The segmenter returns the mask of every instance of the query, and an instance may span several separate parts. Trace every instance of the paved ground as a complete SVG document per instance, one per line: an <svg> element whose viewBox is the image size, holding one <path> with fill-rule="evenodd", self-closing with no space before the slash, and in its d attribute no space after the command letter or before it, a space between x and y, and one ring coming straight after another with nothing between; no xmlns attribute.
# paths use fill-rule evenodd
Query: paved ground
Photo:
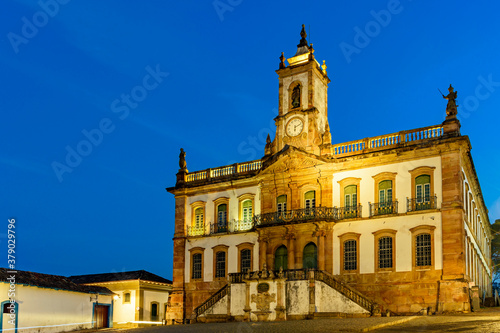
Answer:
<svg viewBox="0 0 500 333"><path fill-rule="evenodd" d="M427 332L436 333L441 332L500 333L500 308L489 308L475 313L460 315L451 315L418 317L358 318L344 319L340 318L278 322L254 323L239 323L199 324L168 326L134 329L113 329L99 330L103 333L192 333L198 332L209 333L277 333L328 332L364 332L368 331L393 333L416 332ZM82 331L87 333L93 330Z"/></svg>

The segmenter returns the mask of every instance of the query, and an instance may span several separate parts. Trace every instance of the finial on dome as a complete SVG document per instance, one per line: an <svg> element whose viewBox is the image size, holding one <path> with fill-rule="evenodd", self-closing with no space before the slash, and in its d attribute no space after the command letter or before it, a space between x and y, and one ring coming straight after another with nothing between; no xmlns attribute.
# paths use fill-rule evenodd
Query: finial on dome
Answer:
<svg viewBox="0 0 500 333"><path fill-rule="evenodd" d="M305 24L302 24L302 29L300 34L302 38L301 37L300 43L296 46L299 48L303 46L308 46L308 43L306 39L307 35L307 34L305 30Z"/></svg>

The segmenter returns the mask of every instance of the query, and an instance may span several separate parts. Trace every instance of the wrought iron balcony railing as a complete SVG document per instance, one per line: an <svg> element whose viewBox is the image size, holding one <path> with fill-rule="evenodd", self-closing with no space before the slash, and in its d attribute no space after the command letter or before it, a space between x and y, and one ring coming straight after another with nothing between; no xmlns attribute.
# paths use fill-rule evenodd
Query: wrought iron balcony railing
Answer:
<svg viewBox="0 0 500 333"><path fill-rule="evenodd" d="M395 201L388 202L374 203L369 203L370 207L370 217L379 215L396 214L398 213L398 202L397 200Z"/></svg>
<svg viewBox="0 0 500 333"><path fill-rule="evenodd" d="M210 226L210 234L223 233L227 233L229 230L227 221L224 223L211 223Z"/></svg>
<svg viewBox="0 0 500 333"><path fill-rule="evenodd" d="M349 218L361 217L361 205L356 206L342 207L339 208L335 207L320 207L292 210L288 210L284 212L276 212L257 215L254 218L254 222L255 226L263 226L285 224L316 221L334 221Z"/></svg>
<svg viewBox="0 0 500 333"><path fill-rule="evenodd" d="M358 218L362 217L362 205L360 204L358 205L353 206L339 207L338 210L338 220L352 218Z"/></svg>
<svg viewBox="0 0 500 333"><path fill-rule="evenodd" d="M437 207L437 197L435 196L429 196L427 197L407 198L407 212L419 211L432 209L436 209Z"/></svg>
<svg viewBox="0 0 500 333"><path fill-rule="evenodd" d="M249 219L245 220L236 220L230 221L226 223L210 223L207 231L205 227L205 224L197 226L187 226L187 236L202 236L207 235L224 233L243 232L248 231L253 229L253 219Z"/></svg>

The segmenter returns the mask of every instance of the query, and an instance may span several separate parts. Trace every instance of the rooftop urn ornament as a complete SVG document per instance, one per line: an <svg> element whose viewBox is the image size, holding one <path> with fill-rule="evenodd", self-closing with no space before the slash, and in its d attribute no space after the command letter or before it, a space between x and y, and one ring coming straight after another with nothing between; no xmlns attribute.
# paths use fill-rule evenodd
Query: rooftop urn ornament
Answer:
<svg viewBox="0 0 500 333"><path fill-rule="evenodd" d="M282 69L286 67L285 61L286 59L284 55L284 52L282 52L280 58L280 62L279 69Z"/></svg>
<svg viewBox="0 0 500 333"><path fill-rule="evenodd" d="M457 114L457 109L458 105L456 103L457 93L454 89L450 83L450 87L448 89L449 93L446 97L442 93L443 98L448 100L446 111L447 117L455 117Z"/></svg>
<svg viewBox="0 0 500 333"><path fill-rule="evenodd" d="M266 139L265 152L265 156L271 155L271 141L269 133Z"/></svg>

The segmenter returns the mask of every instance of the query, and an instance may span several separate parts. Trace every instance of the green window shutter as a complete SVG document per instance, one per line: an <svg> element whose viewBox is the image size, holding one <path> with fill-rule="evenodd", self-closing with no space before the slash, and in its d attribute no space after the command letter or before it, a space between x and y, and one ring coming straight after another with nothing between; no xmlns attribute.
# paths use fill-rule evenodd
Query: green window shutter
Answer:
<svg viewBox="0 0 500 333"><path fill-rule="evenodd" d="M278 269L283 268L283 270L287 270L287 263L288 259L287 252L287 248L283 245L276 250L275 255L275 270L280 270Z"/></svg>
<svg viewBox="0 0 500 333"><path fill-rule="evenodd" d="M316 269L317 267L317 246L313 243L309 243L304 247L303 256L303 268L306 269Z"/></svg>

